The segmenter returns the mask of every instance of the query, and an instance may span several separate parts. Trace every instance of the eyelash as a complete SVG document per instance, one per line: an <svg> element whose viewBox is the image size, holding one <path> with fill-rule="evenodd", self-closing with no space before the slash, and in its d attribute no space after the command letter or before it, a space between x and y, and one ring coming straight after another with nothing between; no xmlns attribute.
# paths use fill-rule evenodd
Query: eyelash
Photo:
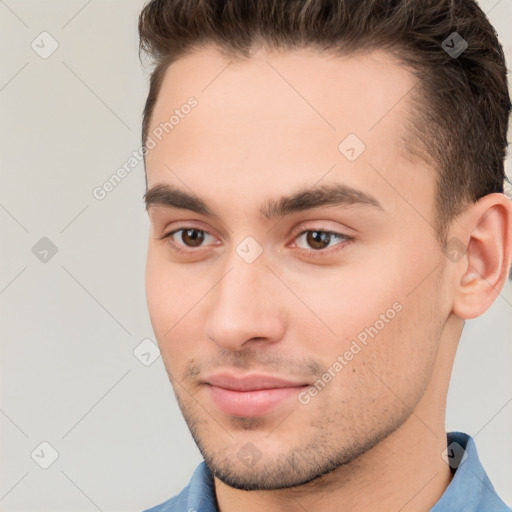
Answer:
<svg viewBox="0 0 512 512"><path fill-rule="evenodd" d="M309 257L325 257L342 250L349 244L354 241L354 238L345 234L322 228L315 228L313 229L307 229L303 230L294 236L293 240L295 241L300 237L308 233L314 232L326 234L333 236L342 238L343 239L332 248L313 250L315 249L306 249L298 247L297 249L300 253L305 254ZM189 255L196 253L201 247L197 249L184 249L182 245L174 242L170 240L169 246L178 254ZM176 229L166 234L159 238L161 240L170 239L175 234L184 231L193 230L209 234L207 231L194 227L181 227L183 228Z"/></svg>
<svg viewBox="0 0 512 512"><path fill-rule="evenodd" d="M315 232L329 235L333 237L342 239L332 247L323 249L308 249L297 247L296 248L301 254L305 254L309 257L318 258L326 257L338 253L344 249L354 240L354 238L339 232L321 228L316 228L312 229L307 229L303 230L296 235L293 240L295 241L302 236L308 233Z"/></svg>

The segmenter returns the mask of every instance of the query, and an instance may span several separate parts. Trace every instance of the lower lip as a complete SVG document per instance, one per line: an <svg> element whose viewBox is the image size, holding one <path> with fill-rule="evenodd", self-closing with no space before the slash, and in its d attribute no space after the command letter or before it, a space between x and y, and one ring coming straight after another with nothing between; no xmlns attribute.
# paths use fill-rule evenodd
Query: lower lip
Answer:
<svg viewBox="0 0 512 512"><path fill-rule="evenodd" d="M260 416L269 413L275 409L285 401L291 398L297 397L298 393L307 386L274 388L250 391L239 391L208 385L210 396L212 400L220 410L226 414L239 417L245 417Z"/></svg>

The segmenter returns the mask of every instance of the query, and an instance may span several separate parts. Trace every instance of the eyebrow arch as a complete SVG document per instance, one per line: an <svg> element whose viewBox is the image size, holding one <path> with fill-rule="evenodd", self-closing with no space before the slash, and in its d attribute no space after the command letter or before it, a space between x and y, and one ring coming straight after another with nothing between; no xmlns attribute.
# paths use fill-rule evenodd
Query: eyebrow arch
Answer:
<svg viewBox="0 0 512 512"><path fill-rule="evenodd" d="M145 192L144 199L147 211L152 207L161 206L173 208L189 210L207 216L215 216L213 212L208 208L205 202L193 194L188 193L169 185L158 184Z"/></svg>
<svg viewBox="0 0 512 512"><path fill-rule="evenodd" d="M323 206L368 206L384 210L378 200L371 195L349 186L338 183L300 190L288 196L284 196L276 200L272 198L260 208L260 213L269 220L295 212L303 211ZM183 191L173 186L162 184L158 184L147 191L144 196L146 210L158 206L189 210L202 215L213 217L218 217L206 204L203 200L193 194Z"/></svg>
<svg viewBox="0 0 512 512"><path fill-rule="evenodd" d="M277 217L282 217L290 213L302 211L324 206L370 206L385 211L376 198L364 192L349 186L338 183L300 190L289 196L284 196L276 200L270 200L260 210L263 216L270 220Z"/></svg>

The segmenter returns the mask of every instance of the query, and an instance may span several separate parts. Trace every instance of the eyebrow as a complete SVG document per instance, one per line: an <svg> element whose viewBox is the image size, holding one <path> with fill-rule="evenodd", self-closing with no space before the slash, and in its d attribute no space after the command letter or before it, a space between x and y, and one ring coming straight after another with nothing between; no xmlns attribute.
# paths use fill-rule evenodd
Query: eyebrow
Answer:
<svg viewBox="0 0 512 512"><path fill-rule="evenodd" d="M385 211L378 200L365 192L343 184L331 184L300 190L290 195L267 201L260 209L260 213L269 220L294 213L324 206L368 206ZM204 201L195 195L166 184L157 184L147 191L144 196L146 210L158 206L188 210L205 216L218 217L207 205Z"/></svg>

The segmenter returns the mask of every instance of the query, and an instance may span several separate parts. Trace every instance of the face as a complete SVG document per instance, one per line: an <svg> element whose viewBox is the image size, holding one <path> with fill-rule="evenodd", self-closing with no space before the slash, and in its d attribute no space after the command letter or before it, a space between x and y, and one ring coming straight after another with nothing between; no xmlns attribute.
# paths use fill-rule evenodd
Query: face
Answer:
<svg viewBox="0 0 512 512"><path fill-rule="evenodd" d="M211 471L226 484L243 489L278 489L307 483L363 454L402 425L424 395L436 365L436 354L449 311L445 298L444 259L434 229L435 171L426 163L409 155L403 145L411 113L410 92L415 83L413 76L387 54L378 52L346 57L321 55L313 50L289 51L258 51L252 59L231 62L211 48L183 57L168 68L150 125L151 149L147 156L148 208L151 224L147 263L147 300L153 328L181 411Z"/></svg>

